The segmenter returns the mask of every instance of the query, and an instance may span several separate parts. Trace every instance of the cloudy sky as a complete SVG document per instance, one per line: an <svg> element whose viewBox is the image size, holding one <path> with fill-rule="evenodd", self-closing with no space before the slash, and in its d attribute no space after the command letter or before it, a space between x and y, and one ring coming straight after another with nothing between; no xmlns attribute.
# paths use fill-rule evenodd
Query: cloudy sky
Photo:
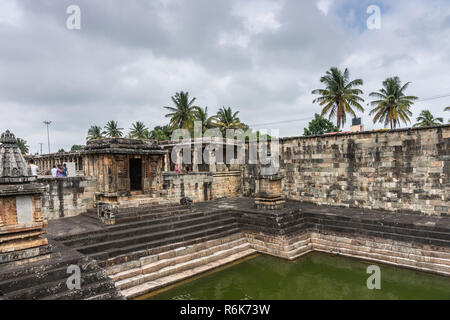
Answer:
<svg viewBox="0 0 450 320"><path fill-rule="evenodd" d="M94 124L103 125L110 119L118 120L121 127L128 129L135 120L143 121L150 128L168 123L163 106L170 105L170 96L182 90L197 98L197 104L216 112L219 107L228 106L240 111L241 120L259 129L279 128L281 136L301 135L304 127L320 107L312 104L311 90L321 87L319 78L331 67L349 68L352 78L363 78L365 96L381 88L381 82L387 77L397 75L404 81L412 81L408 93L424 98L413 107L414 119L424 109L429 109L437 116L450 118L450 113L442 110L450 104L450 1L445 0L240 0L20 0L0 0L0 131L10 129L18 136L27 140L33 153L37 152L39 142L48 142L43 120L51 120L51 151L84 143L88 128ZM67 6L77 4L81 10L81 30L71 30L66 27ZM367 7L377 5L381 10L381 29L372 31L367 28ZM363 120L366 129L383 127L373 124L366 111Z"/></svg>

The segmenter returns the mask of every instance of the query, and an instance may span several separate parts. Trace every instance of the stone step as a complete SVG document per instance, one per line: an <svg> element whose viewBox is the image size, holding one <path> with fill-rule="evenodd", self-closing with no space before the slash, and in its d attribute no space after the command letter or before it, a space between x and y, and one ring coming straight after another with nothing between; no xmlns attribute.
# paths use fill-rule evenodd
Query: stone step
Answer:
<svg viewBox="0 0 450 320"><path fill-rule="evenodd" d="M154 225L168 222L173 221L180 221L198 217L203 217L222 214L230 217L234 215L221 211L201 212L203 211L168 211L163 213L151 214L140 216L139 218L129 222L108 226L106 228L108 232L126 229L130 228L132 226L146 225L150 224Z"/></svg>
<svg viewBox="0 0 450 320"><path fill-rule="evenodd" d="M54 239L62 242L67 246L72 247L80 240L86 239L86 238L98 235L103 235L109 232L117 230L121 230L136 226L148 224L157 224L160 220L165 218L169 219L171 218L175 220L177 219L181 220L190 218L191 210L185 210L183 211L164 211L159 213L155 213L147 214L141 218L144 221L139 221L139 219L135 219L131 222L114 225L106 226L101 230L82 232L73 235L65 236L59 236ZM194 212L193 215L201 215L201 212ZM98 222L97 214L95 212L95 218ZM84 212L83 215L87 215Z"/></svg>
<svg viewBox="0 0 450 320"><path fill-rule="evenodd" d="M220 215L207 215L200 213L195 213L185 216L167 217L153 221L135 222L124 225L109 227L106 232L90 235L82 238L64 241L64 245L74 248L87 247L90 245L97 245L104 242L126 238L131 234L135 236L143 234L149 234L166 230L172 230L176 228L179 228L190 225L196 225L204 222L208 222L218 218Z"/></svg>
<svg viewBox="0 0 450 320"><path fill-rule="evenodd" d="M107 291L109 292L99 294L88 298L84 300L125 300L125 298L116 291Z"/></svg>
<svg viewBox="0 0 450 320"><path fill-rule="evenodd" d="M189 209L187 206L179 204L175 204L177 205L161 205L155 206L133 207L119 207L118 209L120 214L141 213L139 214L150 213L156 213L166 211L178 210Z"/></svg>
<svg viewBox="0 0 450 320"><path fill-rule="evenodd" d="M117 248L113 247L105 251L93 253L89 255L92 259L100 261L108 259L117 256L146 249L150 249L170 244L199 238L212 235L216 235L219 233L227 231L231 233L237 231L237 224L231 220L229 221L217 221L214 226L208 226L208 228L201 226L200 230L196 230L191 232L180 232L180 230L171 233L170 236L166 233L162 234L168 237L159 237L153 241L144 241L146 242L137 241L137 243L124 247Z"/></svg>
<svg viewBox="0 0 450 320"><path fill-rule="evenodd" d="M233 229L229 229L205 236L201 236L193 238L188 240L175 242L164 245L142 250L139 250L128 253L123 254L101 261L97 261L100 267L106 268L121 264L124 264L128 262L133 262L140 259L140 258L168 251L179 248L206 242L212 240L216 239L235 235L240 233L238 228Z"/></svg>
<svg viewBox="0 0 450 320"><path fill-rule="evenodd" d="M227 216L231 216L235 217L237 216L226 210L211 210L205 211L194 209L196 210L186 209L178 209L176 210L166 210L162 212L152 213L143 213L139 215L139 217L134 220L119 224L109 226L105 227L109 230L117 230L127 228L128 225L144 223L157 223L166 219L182 220L201 215L206 216L216 214L226 214Z"/></svg>
<svg viewBox="0 0 450 320"><path fill-rule="evenodd" d="M140 215L158 214L162 214L174 211L188 211L192 210L183 205L179 204L157 204L159 205L129 206L125 207L121 206L118 208L118 212L116 218L116 224L118 219L126 219L127 216L129 220ZM91 208L82 214L99 221L98 213L96 208Z"/></svg>
<svg viewBox="0 0 450 320"><path fill-rule="evenodd" d="M115 224L121 224L129 222L138 221L149 220L153 220L164 217L168 217L187 214L193 210L184 208L179 209L161 209L161 211L155 212L148 211L140 213L135 212L133 213L119 213L115 218Z"/></svg>
<svg viewBox="0 0 450 320"><path fill-rule="evenodd" d="M13 290L17 291L23 289L27 289L34 286L38 286L43 283L47 283L57 281L64 278L68 277L67 269L69 265L81 265L78 260L74 260L71 262L66 262L64 266L48 270L42 271L43 272L38 271L35 273L24 276L7 279L0 282L0 291L5 292L9 292ZM99 269L93 264L88 264L82 269L82 273L91 272Z"/></svg>
<svg viewBox="0 0 450 320"><path fill-rule="evenodd" d="M242 251L217 260L204 265L198 266L180 273L173 274L168 276L162 277L156 280L148 281L138 285L122 290L120 291L125 298L130 299L135 298L141 296L150 292L167 286L172 284L192 277L228 264L256 253L256 251L252 249L249 249Z"/></svg>
<svg viewBox="0 0 450 320"><path fill-rule="evenodd" d="M41 283L42 284L31 287L26 288L12 292L6 295L8 299L21 300L32 300L41 299L47 296L58 294L65 292L69 290L67 286L66 282L68 278L69 274L66 273L64 277L52 282L47 282L43 279ZM101 269L87 274L82 273L81 278L81 288L90 284L98 282L103 280L105 276L105 271Z"/></svg>
<svg viewBox="0 0 450 320"><path fill-rule="evenodd" d="M142 197L138 197L138 198L127 200L123 202L121 202L121 208L128 209L133 207L126 207L127 204L134 202L139 202L146 203L145 209L146 208L152 209L167 208L171 208L185 206L183 205L182 205L178 202L162 202L161 199L156 198Z"/></svg>
<svg viewBox="0 0 450 320"><path fill-rule="evenodd" d="M420 267L427 270L433 270L450 274L450 257L448 253L442 252L440 257L429 255L430 253L425 250L415 250L409 247L402 248L397 245L391 247L387 246L384 248L378 248L362 243L355 245L350 243L346 243L341 239L335 237L330 239L318 238L312 238L313 249L322 251L326 250L342 254L353 254L369 259L373 258L386 260L386 263L391 263L408 266Z"/></svg>
<svg viewBox="0 0 450 320"><path fill-rule="evenodd" d="M100 295L103 293L108 292L114 291L115 289L113 282L109 281L102 281L100 282L94 282L88 285L83 286L79 289L68 290L57 294L47 296L42 298L42 300L77 300L86 299Z"/></svg>
<svg viewBox="0 0 450 320"><path fill-rule="evenodd" d="M204 229L207 229L229 224L235 222L235 218L222 218L209 217L205 218L183 221L183 223L162 225L155 227L147 227L137 230L135 229L126 231L118 235L116 233L109 235L104 241L84 246L76 247L76 250L84 254L91 254L111 249L115 249L145 243L179 234L189 233Z"/></svg>
<svg viewBox="0 0 450 320"><path fill-rule="evenodd" d="M210 255L217 251L230 248L247 243L246 239L240 234L236 234L232 236L208 241L204 243L179 248L166 252L149 256L143 257L138 260L128 262L125 264L117 265L106 269L107 274L115 281L122 280L139 274L143 274L157 271L162 268L184 262L201 257Z"/></svg>
<svg viewBox="0 0 450 320"><path fill-rule="evenodd" d="M141 217L144 218L138 220L120 224L109 226L105 228L110 232L132 228L133 226L154 225L171 222L172 221L181 221L204 216L205 217L215 213L209 213L193 211L195 212L188 211L190 212L167 212L160 214L149 214Z"/></svg>
<svg viewBox="0 0 450 320"><path fill-rule="evenodd" d="M70 265L71 264L75 264L84 265L90 260L86 257L84 257L79 253L74 250L70 249L65 252L59 252L59 245L55 246L55 242L51 240L51 244L54 251L50 255L48 259L37 261L17 267L9 267L6 265L0 266L0 283L4 283L29 276L35 276L48 271Z"/></svg>
<svg viewBox="0 0 450 320"><path fill-rule="evenodd" d="M191 255L186 255L183 260L178 257L161 261L161 265L156 264L150 264L142 269L142 274L140 274L116 281L116 287L122 290L145 283L149 281L154 281L160 278L165 277L191 269L205 265L243 251L250 250L250 245L245 242L238 245L212 252L208 255L204 256L192 254L193 259L189 259ZM130 276L131 272L127 275ZM178 263L177 261L182 261Z"/></svg>

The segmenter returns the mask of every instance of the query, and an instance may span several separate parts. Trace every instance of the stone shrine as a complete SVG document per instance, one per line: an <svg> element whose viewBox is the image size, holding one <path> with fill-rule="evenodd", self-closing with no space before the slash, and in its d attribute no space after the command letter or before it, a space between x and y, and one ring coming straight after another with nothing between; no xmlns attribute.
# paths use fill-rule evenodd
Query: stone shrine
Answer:
<svg viewBox="0 0 450 320"><path fill-rule="evenodd" d="M50 253L51 249L46 238L42 237L45 232L46 222L43 218L41 208L41 195L46 189L43 185L36 183L36 177L31 176L31 170L24 159L18 146L14 134L6 130L1 136L0 141L0 263L3 263L32 258L45 254Z"/></svg>
<svg viewBox="0 0 450 320"><path fill-rule="evenodd" d="M281 209L285 207L285 200L282 194L282 182L283 176L278 174L273 175L259 175L255 177L259 184L259 191L256 195L255 200L255 207L259 209L268 209L272 210Z"/></svg>

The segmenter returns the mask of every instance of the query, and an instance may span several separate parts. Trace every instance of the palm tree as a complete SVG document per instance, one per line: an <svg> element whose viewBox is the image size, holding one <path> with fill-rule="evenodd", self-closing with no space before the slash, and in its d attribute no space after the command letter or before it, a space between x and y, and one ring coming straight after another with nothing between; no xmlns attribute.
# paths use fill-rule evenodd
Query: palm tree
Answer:
<svg viewBox="0 0 450 320"><path fill-rule="evenodd" d="M181 91L176 93L175 96L170 97L175 105L175 107L164 106L166 107L163 107L171 111L171 112L165 115L170 118L170 125L172 129L180 128L184 129L188 129L192 128L195 117L195 113L197 106L192 105L195 102L196 98L189 99L189 93Z"/></svg>
<svg viewBox="0 0 450 320"><path fill-rule="evenodd" d="M239 116L238 118L239 111L237 111L233 113L232 109L229 107L228 108L222 107L218 112L216 116L216 121L213 126L220 128L223 132L227 129L241 129L246 128L246 125L240 121Z"/></svg>
<svg viewBox="0 0 450 320"><path fill-rule="evenodd" d="M112 120L108 122L107 123L105 127L105 132L108 137L113 138L117 138L122 137L123 133L123 128L119 128L118 126L118 122L113 120Z"/></svg>
<svg viewBox="0 0 450 320"><path fill-rule="evenodd" d="M130 128L130 132L129 134L131 138L140 139L148 139L149 137L149 131L148 129L143 122L137 121L137 122L132 124L132 128Z"/></svg>
<svg viewBox="0 0 450 320"><path fill-rule="evenodd" d="M377 92L372 92L369 96L377 99L369 103L376 108L371 110L370 115L375 114L373 121L374 123L379 122L384 122L384 125L390 124L391 129L395 129L400 123L400 121L406 123L410 122L411 111L409 110L411 106L418 98L414 96L406 96L404 92L411 82L408 82L402 86L400 78L396 76L396 77L387 78L383 83L383 88Z"/></svg>
<svg viewBox="0 0 450 320"><path fill-rule="evenodd" d="M29 146L27 145L27 141L23 139L19 138L17 138L16 141L16 143L21 151L22 154L28 154L29 152Z"/></svg>
<svg viewBox="0 0 450 320"><path fill-rule="evenodd" d="M88 135L86 139L89 140L102 139L104 134L104 132L102 132L102 128L100 126L94 125L90 127L88 131Z"/></svg>
<svg viewBox="0 0 450 320"><path fill-rule="evenodd" d="M449 106L445 108L444 111L450 111L450 106Z"/></svg>
<svg viewBox="0 0 450 320"><path fill-rule="evenodd" d="M204 109L200 107L197 107L195 113L195 119L196 121L200 121L202 124L202 133L203 133L208 129L212 128L213 126L213 122L216 118L216 116L214 116L208 117L208 107L205 107Z"/></svg>
<svg viewBox="0 0 450 320"><path fill-rule="evenodd" d="M418 118L417 119L417 123L413 126L416 127L433 126L442 124L444 120L441 117L437 118L434 117L429 110L423 110L420 114Z"/></svg>
<svg viewBox="0 0 450 320"><path fill-rule="evenodd" d="M325 76L321 77L320 82L325 84L325 88L313 90L311 94L317 94L321 96L313 100L313 103L317 103L323 107L321 115L322 116L329 114L329 119L336 117L337 125L338 128L343 127L346 121L346 114L349 113L356 118L356 114L353 108L355 108L364 113L364 109L361 104L365 100L359 96L364 92L356 87L363 85L363 79L357 79L350 81L350 75L347 67L343 72L334 66L331 69L327 71Z"/></svg>
<svg viewBox="0 0 450 320"><path fill-rule="evenodd" d="M150 138L159 141L164 141L171 140L172 132L172 131L169 125L164 125L166 126L156 126L150 133Z"/></svg>

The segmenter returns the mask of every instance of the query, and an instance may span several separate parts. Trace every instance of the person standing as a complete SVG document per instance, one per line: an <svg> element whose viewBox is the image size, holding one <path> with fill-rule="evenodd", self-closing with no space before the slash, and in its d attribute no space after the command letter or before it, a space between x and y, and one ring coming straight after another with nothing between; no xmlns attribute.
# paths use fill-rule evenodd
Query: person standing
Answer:
<svg viewBox="0 0 450 320"><path fill-rule="evenodd" d="M68 173L67 165L64 163L62 168L63 170L63 177L67 177Z"/></svg>
<svg viewBox="0 0 450 320"><path fill-rule="evenodd" d="M62 165L58 165L58 168L56 173L56 177L63 177L64 170L63 169Z"/></svg>
<svg viewBox="0 0 450 320"><path fill-rule="evenodd" d="M39 172L38 166L34 164L34 160L32 160L34 159L30 160L31 173L33 177L34 176L37 177L38 175L38 170Z"/></svg>
<svg viewBox="0 0 450 320"><path fill-rule="evenodd" d="M56 177L57 175L57 170L56 166L53 166L52 170L51 168L51 173L53 177Z"/></svg>

